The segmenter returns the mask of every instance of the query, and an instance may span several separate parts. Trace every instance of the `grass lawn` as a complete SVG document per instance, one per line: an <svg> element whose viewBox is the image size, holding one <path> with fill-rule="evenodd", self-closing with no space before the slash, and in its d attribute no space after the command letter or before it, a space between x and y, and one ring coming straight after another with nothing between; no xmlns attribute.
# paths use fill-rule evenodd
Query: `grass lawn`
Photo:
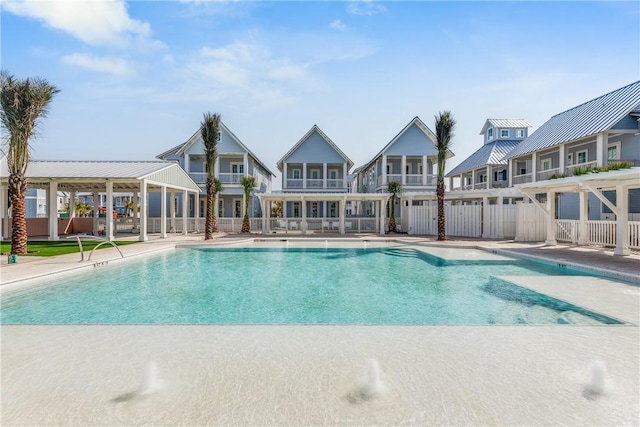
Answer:
<svg viewBox="0 0 640 427"><path fill-rule="evenodd" d="M78 244L76 240L70 240L66 241L38 241L28 242L27 246L28 254L19 256L57 256L72 253L76 253L80 251ZM99 241L82 241L82 244L84 251L90 251L96 246L102 242ZM0 245L0 253L9 255L11 247L11 243L7 241L3 241ZM114 241L116 245L120 246L138 243L138 241ZM113 245L107 243L101 246L98 250L105 248L113 248Z"/></svg>

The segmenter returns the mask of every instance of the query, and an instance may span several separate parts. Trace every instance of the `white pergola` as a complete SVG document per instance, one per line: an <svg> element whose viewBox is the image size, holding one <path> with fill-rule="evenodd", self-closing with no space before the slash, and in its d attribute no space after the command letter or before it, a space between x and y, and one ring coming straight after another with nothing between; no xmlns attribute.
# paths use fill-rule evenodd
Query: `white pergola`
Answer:
<svg viewBox="0 0 640 427"><path fill-rule="evenodd" d="M550 245L556 245L555 195L558 193L575 192L579 193L580 199L580 237L577 244L587 244L588 194L592 193L616 215L616 246L614 250L614 255L630 255L628 230L629 190L633 188L640 188L640 167L615 171L603 172L516 185L518 189L528 196L547 216L547 236L545 244ZM616 190L616 203L612 203L604 196L603 192L609 190ZM547 204L542 204L536 200L536 194L546 193Z"/></svg>
<svg viewBox="0 0 640 427"><path fill-rule="evenodd" d="M167 191L183 192L182 217L187 218L188 198L189 193L200 194L200 188L177 163L161 161L31 161L26 172L27 184L29 188L48 188L49 240L58 240L58 208L56 203L58 191L66 191L70 193L71 200L75 200L75 194L79 192L93 192L93 201L98 200L98 192L106 192L105 239L112 240L114 236L113 209L113 192L125 192L138 193L140 200L140 241L148 240L147 228L148 218L148 194L152 191L161 192L161 230L160 237L167 238L166 219ZM6 158L0 166L0 220L6 219L8 210L8 171ZM98 227L98 215L94 213L94 232ZM187 234L186 220L183 223L182 234ZM73 216L74 203L70 203L70 216ZM2 237L2 231L0 226L0 240Z"/></svg>
<svg viewBox="0 0 640 427"><path fill-rule="evenodd" d="M345 208L347 202L356 201L362 202L366 201L370 202L374 202L378 204L378 209L375 209L376 215L376 223L379 223L379 234L385 234L386 203L391 196L389 193L267 193L263 194L258 194L260 201L263 214L262 221L262 234L270 233L270 228L268 214L270 211L268 204L278 202L301 202L301 230L302 234L306 234L307 225L306 202L319 202L323 201L339 203L339 234L345 234Z"/></svg>

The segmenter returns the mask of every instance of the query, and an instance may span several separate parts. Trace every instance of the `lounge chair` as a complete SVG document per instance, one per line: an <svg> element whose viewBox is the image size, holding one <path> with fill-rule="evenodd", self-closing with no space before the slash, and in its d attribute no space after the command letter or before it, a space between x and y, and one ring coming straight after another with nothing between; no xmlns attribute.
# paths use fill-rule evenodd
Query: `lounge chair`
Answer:
<svg viewBox="0 0 640 427"><path fill-rule="evenodd" d="M299 229L298 228L298 223L295 221L290 221L289 224L290 229L295 230Z"/></svg>

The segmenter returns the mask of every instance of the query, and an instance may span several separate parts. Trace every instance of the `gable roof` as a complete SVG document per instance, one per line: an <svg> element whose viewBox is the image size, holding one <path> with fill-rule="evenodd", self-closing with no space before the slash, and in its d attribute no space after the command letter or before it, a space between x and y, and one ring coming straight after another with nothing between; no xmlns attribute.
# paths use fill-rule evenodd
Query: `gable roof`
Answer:
<svg viewBox="0 0 640 427"><path fill-rule="evenodd" d="M483 135L489 127L502 128L527 128L531 127L531 124L525 120L520 118L513 118L511 119L487 119L481 131L480 130L480 135Z"/></svg>
<svg viewBox="0 0 640 427"><path fill-rule="evenodd" d="M436 145L436 136L434 132L430 130L426 124L416 115L393 139L386 145L368 162L359 168L359 170L363 170L369 168L372 163L373 163L391 146L414 124L433 142L434 146ZM453 156L453 152L449 151L449 157Z"/></svg>
<svg viewBox="0 0 640 427"><path fill-rule="evenodd" d="M167 156L172 155L184 156L184 154L201 136L199 128L187 141L172 148L156 156L156 158L163 159ZM225 130L240 147L244 150L259 164L270 174L275 177L275 174L246 146L240 140L221 120L220 122L220 127Z"/></svg>
<svg viewBox="0 0 640 427"><path fill-rule="evenodd" d="M479 149L467 158L447 174L446 177L453 176L479 168L483 166L492 165L506 165L507 161L504 159L506 155L514 149L523 140L497 140L491 143L485 144Z"/></svg>
<svg viewBox="0 0 640 427"><path fill-rule="evenodd" d="M552 117L514 149L507 157L510 158L529 153L610 130L616 124L640 105L640 81L638 81L601 96L558 114Z"/></svg>
<svg viewBox="0 0 640 427"><path fill-rule="evenodd" d="M311 128L290 150L277 162L277 166L279 170L282 170L282 166L285 159L289 157L294 152L316 131L320 136L323 139L346 161L348 170L353 167L353 163L346 155L315 123Z"/></svg>

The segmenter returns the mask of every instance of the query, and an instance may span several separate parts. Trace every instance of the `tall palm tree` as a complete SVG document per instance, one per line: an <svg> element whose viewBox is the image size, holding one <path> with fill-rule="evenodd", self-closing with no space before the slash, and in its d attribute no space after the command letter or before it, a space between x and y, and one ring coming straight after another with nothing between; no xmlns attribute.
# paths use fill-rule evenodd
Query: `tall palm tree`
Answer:
<svg viewBox="0 0 640 427"><path fill-rule="evenodd" d="M23 254L27 252L27 237L25 200L27 185L25 174L30 160L29 141L34 134L40 119L47 116L51 100L60 90L43 78L38 77L21 80L4 71L0 71L0 119L4 127L9 132L9 141L7 155L7 161L9 172L8 190L12 213L12 222L11 254Z"/></svg>
<svg viewBox="0 0 640 427"><path fill-rule="evenodd" d="M456 122L449 110L438 113L435 119L437 158L437 185L436 190L438 210L438 236L437 241L446 240L446 230L444 206L445 188L444 181L446 160L450 151L451 141L454 135L454 130Z"/></svg>
<svg viewBox="0 0 640 427"><path fill-rule="evenodd" d="M217 221L215 211L213 207L216 192L215 173L215 163L217 156L217 144L219 140L220 118L220 114L207 112L204 116L200 129L201 136L203 140L205 149L205 159L207 175L206 190L207 194L206 207L205 240L213 239L213 233L217 232Z"/></svg>
<svg viewBox="0 0 640 427"><path fill-rule="evenodd" d="M284 217L283 216L283 202L281 201L276 201L274 205L271 209L271 217L280 218Z"/></svg>
<svg viewBox="0 0 640 427"><path fill-rule="evenodd" d="M395 203L397 196L401 193L402 189L402 184L397 181L389 181L387 186L387 190L391 195L390 211L389 222L389 232L395 232L397 227L396 228L395 213Z"/></svg>
<svg viewBox="0 0 640 427"><path fill-rule="evenodd" d="M241 185L243 186L245 198L245 205L242 229L242 233L249 233L251 228L250 223L248 211L249 205L250 194L253 189L256 185L256 180L254 176L244 176L241 181Z"/></svg>

